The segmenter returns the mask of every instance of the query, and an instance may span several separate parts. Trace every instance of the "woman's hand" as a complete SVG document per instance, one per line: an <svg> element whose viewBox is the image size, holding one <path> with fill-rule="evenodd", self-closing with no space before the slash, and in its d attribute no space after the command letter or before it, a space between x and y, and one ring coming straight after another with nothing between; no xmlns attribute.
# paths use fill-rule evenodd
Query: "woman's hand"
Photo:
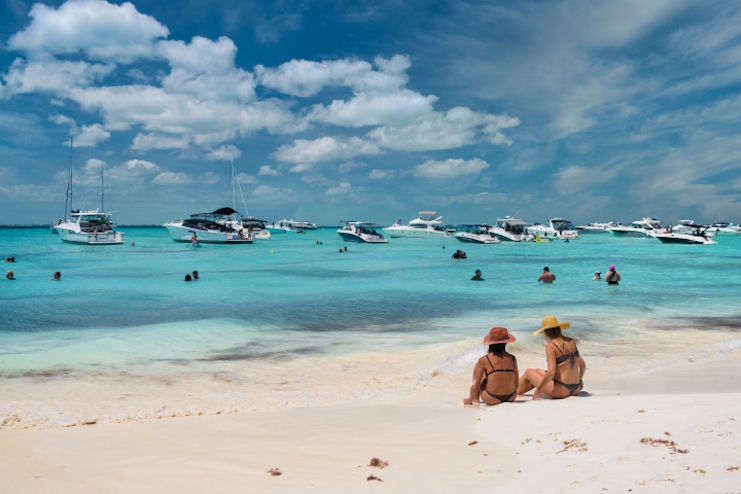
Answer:
<svg viewBox="0 0 741 494"><path fill-rule="evenodd" d="M541 400L542 396L541 397L541 392L539 389L535 388L533 392L533 395L532 400Z"/></svg>
<svg viewBox="0 0 741 494"><path fill-rule="evenodd" d="M463 400L463 404L466 405L473 405L472 399L470 398L466 398Z"/></svg>

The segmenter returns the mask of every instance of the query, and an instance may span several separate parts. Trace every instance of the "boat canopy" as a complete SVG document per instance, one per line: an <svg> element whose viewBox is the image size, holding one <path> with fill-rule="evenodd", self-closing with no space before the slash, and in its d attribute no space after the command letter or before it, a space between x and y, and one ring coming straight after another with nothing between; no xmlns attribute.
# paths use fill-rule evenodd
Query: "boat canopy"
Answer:
<svg viewBox="0 0 741 494"><path fill-rule="evenodd" d="M238 212L233 209L234 208L228 207L224 207L216 210L209 214L216 215L230 216Z"/></svg>
<svg viewBox="0 0 741 494"><path fill-rule="evenodd" d="M501 220L502 223L506 223L510 225L511 226L529 226L529 224L521 219L508 218L506 219Z"/></svg>

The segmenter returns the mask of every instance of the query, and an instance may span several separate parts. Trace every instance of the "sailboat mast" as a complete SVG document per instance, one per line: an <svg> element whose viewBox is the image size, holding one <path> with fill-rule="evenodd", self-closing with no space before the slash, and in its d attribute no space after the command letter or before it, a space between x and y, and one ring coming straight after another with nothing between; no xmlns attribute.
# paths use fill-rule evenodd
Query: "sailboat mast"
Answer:
<svg viewBox="0 0 741 494"><path fill-rule="evenodd" d="M234 165L233 160L233 156L231 156L231 174L232 196L232 207L236 212L236 174Z"/></svg>
<svg viewBox="0 0 741 494"><path fill-rule="evenodd" d="M105 193L104 176L104 163L102 163L101 166L101 212L104 213L105 211L105 201L104 197Z"/></svg>
<svg viewBox="0 0 741 494"><path fill-rule="evenodd" d="M64 216L66 220L71 209L72 203L72 187L73 165L73 136L70 136L70 153L67 180L65 201Z"/></svg>

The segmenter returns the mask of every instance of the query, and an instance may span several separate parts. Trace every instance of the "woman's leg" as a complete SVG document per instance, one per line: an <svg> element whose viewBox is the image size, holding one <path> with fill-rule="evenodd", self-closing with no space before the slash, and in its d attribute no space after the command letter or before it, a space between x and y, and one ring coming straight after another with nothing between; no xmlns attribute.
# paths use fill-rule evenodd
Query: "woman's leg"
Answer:
<svg viewBox="0 0 741 494"><path fill-rule="evenodd" d="M517 391L517 395L522 395L527 392L532 390L539 385L542 381L545 375L545 371L538 369L527 369L523 374L520 379Z"/></svg>

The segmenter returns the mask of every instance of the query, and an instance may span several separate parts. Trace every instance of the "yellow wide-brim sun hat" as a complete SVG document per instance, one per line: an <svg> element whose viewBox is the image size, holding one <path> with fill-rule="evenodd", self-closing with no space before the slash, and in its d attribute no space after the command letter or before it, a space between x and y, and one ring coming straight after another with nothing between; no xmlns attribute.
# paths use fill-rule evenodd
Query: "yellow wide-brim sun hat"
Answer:
<svg viewBox="0 0 741 494"><path fill-rule="evenodd" d="M559 323L555 316L547 316L542 319L542 328L534 332L533 335L537 336L546 330L552 328L558 327L562 330L566 330L570 328L570 322Z"/></svg>

